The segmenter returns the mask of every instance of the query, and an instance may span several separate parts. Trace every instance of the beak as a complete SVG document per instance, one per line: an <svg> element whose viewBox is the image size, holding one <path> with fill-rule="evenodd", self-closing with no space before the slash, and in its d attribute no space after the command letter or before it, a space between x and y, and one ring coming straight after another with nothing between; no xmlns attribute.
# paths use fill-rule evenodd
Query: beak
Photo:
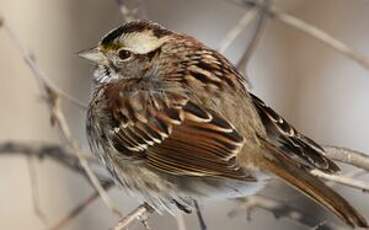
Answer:
<svg viewBox="0 0 369 230"><path fill-rule="evenodd" d="M92 62L96 64L101 64L105 62L106 58L104 54L101 51L99 47L95 47L87 49L81 51L77 53L78 56L82 58Z"/></svg>

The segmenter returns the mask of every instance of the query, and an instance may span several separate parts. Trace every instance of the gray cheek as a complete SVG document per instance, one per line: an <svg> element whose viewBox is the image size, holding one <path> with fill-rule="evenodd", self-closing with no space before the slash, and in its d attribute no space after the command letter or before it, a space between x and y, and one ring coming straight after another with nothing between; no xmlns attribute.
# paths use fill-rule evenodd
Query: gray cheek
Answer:
<svg viewBox="0 0 369 230"><path fill-rule="evenodd" d="M123 66L120 68L119 73L120 74L122 78L126 79L137 78L141 78L143 74L142 73L142 67L143 65L136 62L130 62L132 63L127 63Z"/></svg>

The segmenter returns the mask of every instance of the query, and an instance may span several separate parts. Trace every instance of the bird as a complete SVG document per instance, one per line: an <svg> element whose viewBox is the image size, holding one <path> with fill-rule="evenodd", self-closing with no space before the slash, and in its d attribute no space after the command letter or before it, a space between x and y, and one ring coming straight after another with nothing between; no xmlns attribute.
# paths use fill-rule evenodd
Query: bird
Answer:
<svg viewBox="0 0 369 230"><path fill-rule="evenodd" d="M215 50L208 47L194 37L172 31L157 23L146 20L137 20L120 25L103 36L95 47L80 51L78 55L94 64L93 79L93 87L86 117L86 133L91 150L110 173L115 182L139 201L147 204L159 213L168 212L174 214L178 211L190 213L194 206L194 201L208 200L212 201L237 198L253 195L260 191L274 178L278 178L305 195L331 212L351 227L368 227L367 220L340 195L311 173L312 169L331 174L341 171L338 165L327 157L324 149L314 141L298 131L275 111L250 91L244 77L227 58Z"/></svg>

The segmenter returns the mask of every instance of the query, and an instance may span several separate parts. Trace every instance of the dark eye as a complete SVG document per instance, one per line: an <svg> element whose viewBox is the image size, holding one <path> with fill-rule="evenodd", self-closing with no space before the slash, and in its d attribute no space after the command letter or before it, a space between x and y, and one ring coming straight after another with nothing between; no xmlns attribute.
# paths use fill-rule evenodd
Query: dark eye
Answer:
<svg viewBox="0 0 369 230"><path fill-rule="evenodd" d="M132 55L133 54L129 51L124 49L122 49L118 51L118 55L121 60L125 60L129 59Z"/></svg>

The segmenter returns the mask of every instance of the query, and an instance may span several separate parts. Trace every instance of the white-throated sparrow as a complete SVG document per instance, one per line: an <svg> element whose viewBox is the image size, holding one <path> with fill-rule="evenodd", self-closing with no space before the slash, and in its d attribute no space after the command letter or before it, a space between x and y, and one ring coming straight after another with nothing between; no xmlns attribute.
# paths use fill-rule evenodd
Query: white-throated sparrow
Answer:
<svg viewBox="0 0 369 230"><path fill-rule="evenodd" d="M87 132L91 149L108 169L118 183L154 208L159 212L165 210L170 212L176 208L190 212L192 205L192 199L216 199L240 197L253 194L263 188L270 175L275 175L334 213L349 225L353 226L368 227L367 222L348 202L310 173L313 168L328 173L339 172L338 166L326 157L323 149L313 141L297 131L275 112L247 90L242 76L225 57L189 36L172 32L155 23L144 21L136 21L121 26L106 34L96 47L82 52L79 55L96 63L94 78L96 84L87 114Z"/></svg>

